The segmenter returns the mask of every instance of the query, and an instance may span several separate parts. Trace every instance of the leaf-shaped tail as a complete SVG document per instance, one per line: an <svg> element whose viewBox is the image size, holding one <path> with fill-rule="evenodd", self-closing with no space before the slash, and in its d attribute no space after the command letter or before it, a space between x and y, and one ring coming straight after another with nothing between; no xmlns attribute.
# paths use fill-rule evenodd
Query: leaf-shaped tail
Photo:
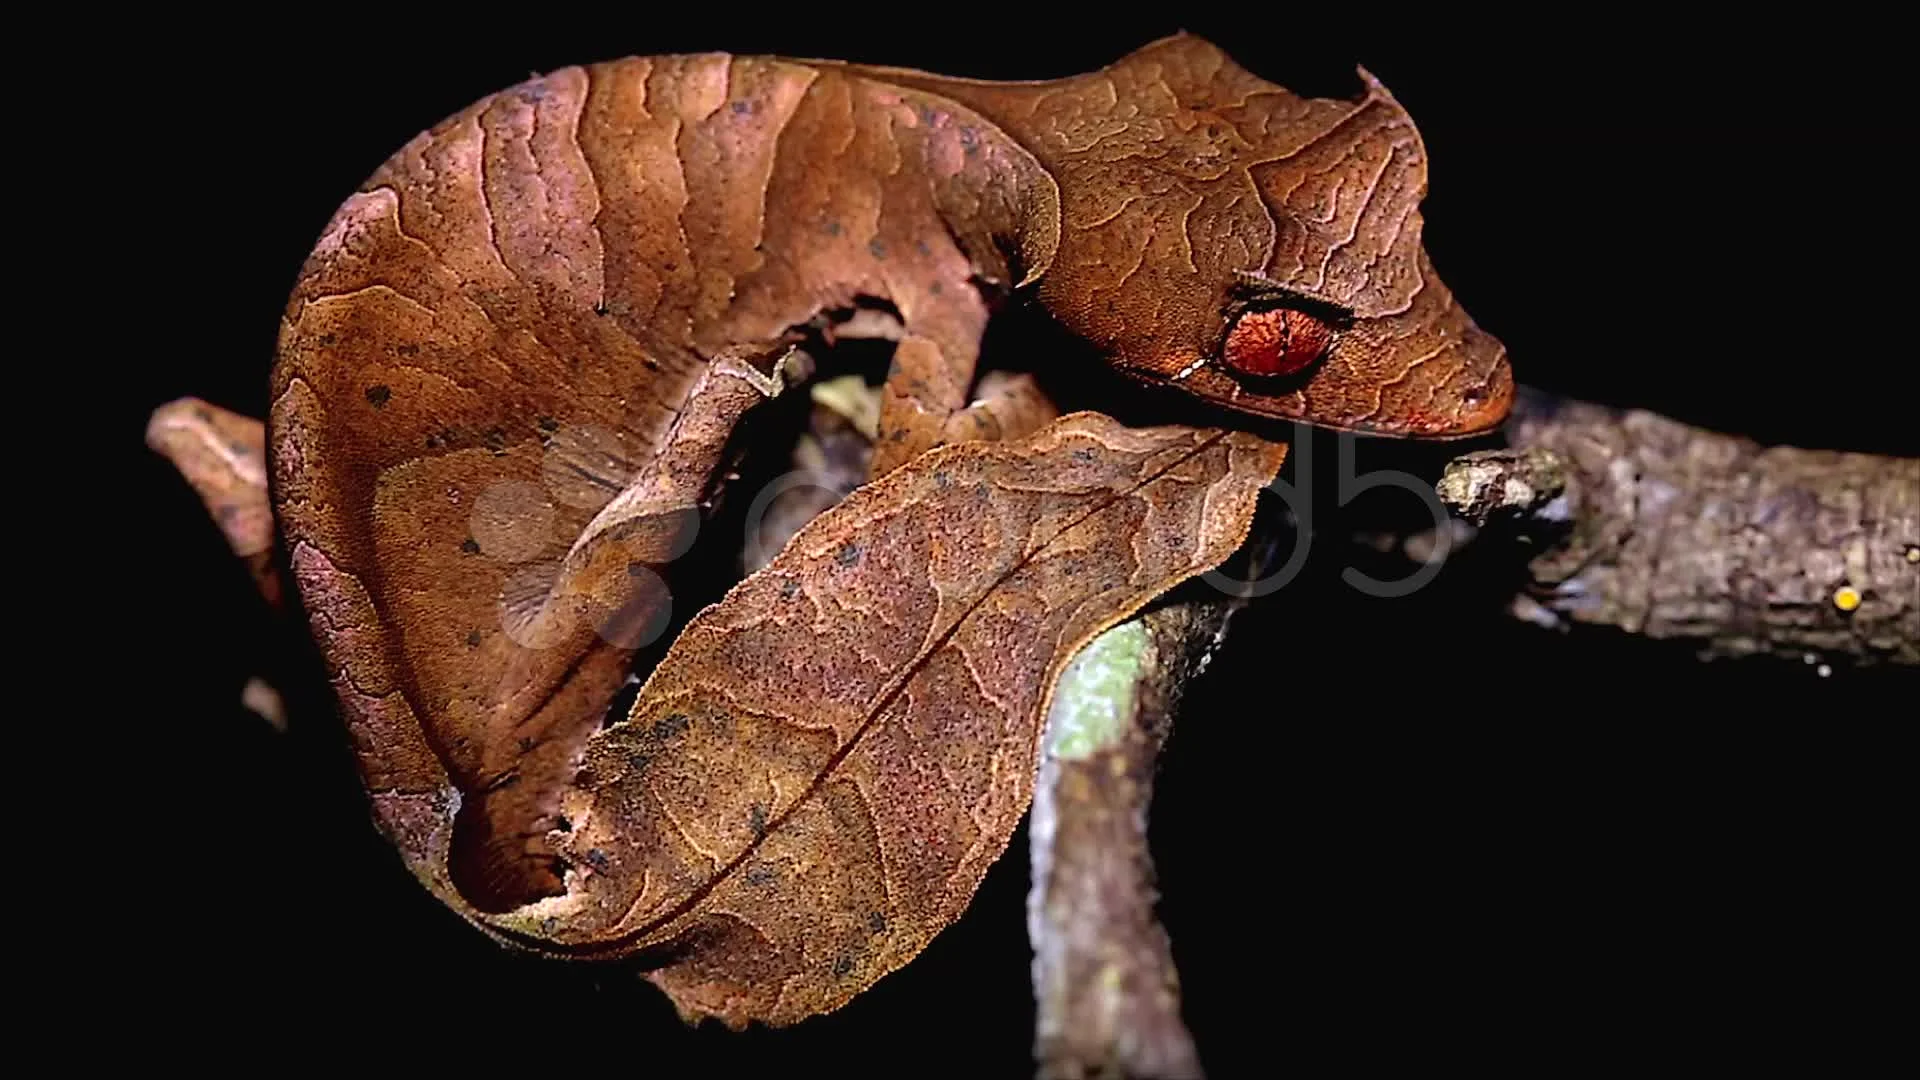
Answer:
<svg viewBox="0 0 1920 1080"><path fill-rule="evenodd" d="M1080 646L1176 584L1220 564L1246 537L1258 491L1277 473L1286 448L1243 433L1180 427L1129 429L1102 415L1066 416L1026 440L942 447L862 489L803 529L775 560L694 619L650 678L630 718L593 736L574 787L563 795L568 893L489 920L496 929L535 947L570 955L649 954L657 982L687 1017L787 1024L837 1007L911 958L965 909L988 866L1003 853L1032 796L1038 727L1058 672Z"/></svg>

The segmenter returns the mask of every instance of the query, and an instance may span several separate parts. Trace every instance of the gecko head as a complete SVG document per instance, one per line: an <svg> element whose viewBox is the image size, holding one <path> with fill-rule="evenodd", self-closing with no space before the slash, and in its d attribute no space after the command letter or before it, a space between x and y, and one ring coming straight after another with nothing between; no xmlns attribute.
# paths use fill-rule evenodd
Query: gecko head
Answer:
<svg viewBox="0 0 1920 1080"><path fill-rule="evenodd" d="M1147 46L1090 78L1087 102L1125 101L1130 107L1043 157L1061 181L1063 227L1056 257L1041 285L1041 297L1056 317L1106 351L1117 368L1134 378L1165 383L1228 410L1345 430L1420 438L1468 437L1499 426L1511 406L1514 382L1503 344L1473 323L1435 271L1423 246L1420 205L1427 188L1427 152L1406 110L1363 68L1355 99L1306 99L1251 74L1209 43L1184 33ZM1091 105L1067 117L1080 122Z"/></svg>

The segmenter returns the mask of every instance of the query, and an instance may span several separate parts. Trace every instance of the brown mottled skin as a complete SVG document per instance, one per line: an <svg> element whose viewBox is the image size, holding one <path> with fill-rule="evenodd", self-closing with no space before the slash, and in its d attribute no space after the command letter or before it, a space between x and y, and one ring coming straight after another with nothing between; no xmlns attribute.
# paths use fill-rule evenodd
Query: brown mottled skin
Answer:
<svg viewBox="0 0 1920 1080"><path fill-rule="evenodd" d="M1375 82L1359 102L1303 100L1240 69L1208 43L1183 35L1150 45L1100 72L1051 83L993 84L823 62L716 54L642 58L558 71L484 99L408 143L339 208L300 275L283 322L269 431L274 508L382 827L435 895L498 938L563 956L642 956L685 1015L787 1023L836 1006L909 958L962 910L1031 798L1034 737L1053 673L1089 637L1230 554L1285 448L1208 428L1127 429L1091 413L1056 420L968 400L991 292L1022 287L1125 372L1245 413L1411 437L1470 435L1500 422L1513 388L1501 347L1474 327L1427 264L1418 236L1426 159L1408 117ZM876 301L898 312L896 360L884 390L873 483L821 518L676 640L627 719L600 726L638 645L671 602L661 577L691 542L734 426L782 382L781 360L805 328ZM1309 310L1339 327L1326 357L1286 385L1243 382L1215 361L1234 317L1279 305Z"/></svg>

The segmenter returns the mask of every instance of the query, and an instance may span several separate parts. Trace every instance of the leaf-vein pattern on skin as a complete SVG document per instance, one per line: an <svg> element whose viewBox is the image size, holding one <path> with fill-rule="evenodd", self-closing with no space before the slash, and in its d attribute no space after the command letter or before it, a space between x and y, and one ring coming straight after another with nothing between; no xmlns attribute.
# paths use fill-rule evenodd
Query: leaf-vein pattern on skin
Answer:
<svg viewBox="0 0 1920 1080"><path fill-rule="evenodd" d="M713 53L564 69L483 99L406 144L329 223L290 303L276 376L278 503L290 543L320 542L338 568L310 564L302 583L370 776L400 775L433 798L394 812L411 865L468 918L561 952L610 954L659 945L678 949L654 975L687 1013L796 1016L830 1007L905 960L959 911L1032 791L1021 765L1045 668L1104 620L1222 559L1272 455L1232 441L1135 499L1105 487L1049 502L1049 479L1094 476L1054 443L1019 451L1057 457L1046 476L1001 451L962 451L939 459L995 468L950 490L896 488L934 506L867 505L872 535L844 528L688 627L625 724L601 730L601 711L627 673L623 657L583 632L586 652L535 650L496 622L514 537L474 537L466 503L498 483L551 483L557 537L573 536L635 468L600 463L605 445L640 463L674 444L713 357L758 361L790 329L864 294L892 300L906 329L969 366L986 313L967 281L1017 271L1066 329L1107 353L1114 366L1242 413L1387 434L1488 431L1511 394L1502 351L1449 304L1418 243L1426 161L1409 118L1370 76L1361 102L1303 100L1256 77L1208 43L1180 34L1089 75L1049 83L1003 84ZM1254 385L1208 364L1237 274L1264 278L1351 307L1357 322L1301 384ZM1076 434L1137 492L1153 455L1115 425ZM465 803L454 855L426 821L525 759L512 793ZM673 462L699 471L721 447L694 431ZM950 389L902 366L900 383L944 409ZM577 453L548 445L553 429L597 431ZM379 615L363 615L343 589L365 582ZM1105 501L1082 533L1067 508ZM393 703L358 700L357 679Z"/></svg>
<svg viewBox="0 0 1920 1080"><path fill-rule="evenodd" d="M606 928L615 935L612 939L591 933L578 940L578 946L596 952L640 939L695 911L707 896L750 858L799 811L812 801L840 770L843 763L867 742L882 720L898 711L896 701L916 676L927 670L924 662L954 638L989 601L997 601L995 584L975 585L980 591L962 611L947 613L936 633L913 652L858 711L859 718L846 738L815 770L815 778L804 795L774 813L767 814L757 835L746 841L718 874L708 875L666 914L649 914L647 923L636 927L622 918L622 926ZM1065 520L1050 521L1047 534L1036 537L995 580L1004 582L1082 523L1105 510L1138 497L1141 490L1178 471L1182 465L1214 448L1224 436L1210 432L1206 438L1188 442L1172 459L1154 462L1152 471L1119 492L1095 485L1100 494L1092 498L1092 504ZM830 558L834 534L819 533L815 536L798 536L789 547L793 560ZM840 520L860 520L865 506L848 506ZM1123 434L1115 439L1098 438L1099 433L1087 433L1097 436L1074 442L1128 443ZM620 733L618 724L606 734L614 738L633 737L633 732ZM701 634L691 632L682 636L681 643L702 641ZM628 726L641 721L641 711L638 707ZM1150 448L1133 442L1136 455ZM782 568L777 563L759 576L765 576ZM670 669L674 657L661 664L661 672ZM750 579L739 588L748 589L756 579ZM818 542L818 535L828 536L827 542ZM867 503L877 506L875 495ZM651 904L638 904L656 911ZM624 909L635 901L621 904Z"/></svg>

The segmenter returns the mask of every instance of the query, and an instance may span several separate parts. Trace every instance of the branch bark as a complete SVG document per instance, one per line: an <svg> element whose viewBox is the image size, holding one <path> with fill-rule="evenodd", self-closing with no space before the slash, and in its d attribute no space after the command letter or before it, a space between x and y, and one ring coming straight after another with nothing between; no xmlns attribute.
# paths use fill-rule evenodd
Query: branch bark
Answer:
<svg viewBox="0 0 1920 1080"><path fill-rule="evenodd" d="M1642 410L1623 410L1523 391L1507 428L1510 449L1467 455L1450 464L1438 487L1443 503L1485 529L1475 542L1511 544L1526 564L1526 580L1511 604L1515 615L1549 627L1604 626L1652 638L1692 642L1706 659L1760 654L1858 664L1920 665L1920 459L1760 445L1748 439L1697 428Z"/></svg>
<svg viewBox="0 0 1920 1080"><path fill-rule="evenodd" d="M1904 664L1920 661L1920 460L1776 447L1686 425L1646 411L1614 409L1524 390L1507 429L1510 448L1465 454L1449 465L1438 487L1444 503L1480 528L1476 543L1510 545L1529 573L1512 603L1515 615L1562 629L1575 623L1697 643L1706 657L1770 654ZM1037 787L1030 836L1033 882L1028 909L1037 1011L1036 1054L1041 1080L1199 1076L1198 1055L1179 1015L1178 979L1166 934L1154 917L1155 875L1145 841L1154 764L1187 684L1221 640L1236 604L1218 599L1163 607L1098 639L1064 672L1048 722L1048 752Z"/></svg>
<svg viewBox="0 0 1920 1080"><path fill-rule="evenodd" d="M1218 647L1236 604L1218 597L1161 607L1108 631L1082 651L1061 675L1047 722L1045 751L1029 823L1031 871L1028 918L1037 1013L1035 1055L1041 1080L1084 1080L1097 1077L1187 1079L1203 1075L1194 1041L1181 1019L1178 980L1169 940L1154 911L1158 895L1146 839L1155 765L1185 687Z"/></svg>

